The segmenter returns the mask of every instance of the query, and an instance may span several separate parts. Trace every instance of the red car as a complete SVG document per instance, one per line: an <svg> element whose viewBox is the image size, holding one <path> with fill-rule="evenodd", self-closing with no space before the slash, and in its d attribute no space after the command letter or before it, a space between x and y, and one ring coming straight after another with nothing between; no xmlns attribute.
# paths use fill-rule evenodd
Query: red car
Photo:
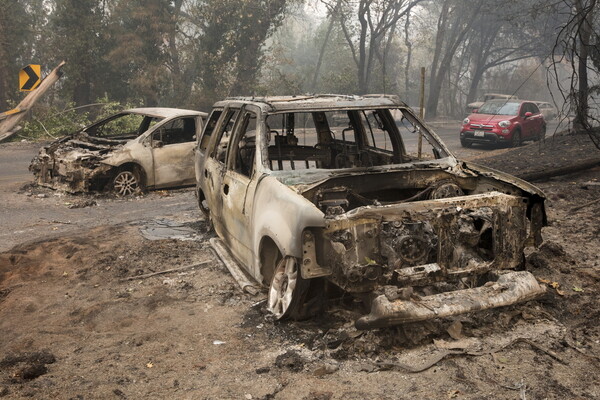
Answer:
<svg viewBox="0 0 600 400"><path fill-rule="evenodd" d="M534 102L518 100L492 100L485 103L477 110L464 119L460 135L460 139L462 147L470 147L473 143L506 144L517 148L523 141L530 140L536 141L545 137L546 129L546 122L538 107Z"/></svg>

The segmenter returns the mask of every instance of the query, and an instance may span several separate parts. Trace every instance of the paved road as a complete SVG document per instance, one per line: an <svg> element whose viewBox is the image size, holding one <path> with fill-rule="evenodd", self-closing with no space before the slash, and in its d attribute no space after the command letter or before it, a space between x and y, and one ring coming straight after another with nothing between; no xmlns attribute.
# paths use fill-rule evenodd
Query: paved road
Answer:
<svg viewBox="0 0 600 400"><path fill-rule="evenodd" d="M166 217L183 221L189 221L201 218L192 188L169 191L152 192L147 195L132 199L118 199L107 197L93 198L98 205L84 208L68 208L87 197L70 195L48 189L23 190L23 186L33 180L28 168L30 161L39 149L40 144L22 143L9 143L0 145L0 239L0 251L5 251L20 243L87 229L97 226L125 223L138 223L142 220L151 220L155 218Z"/></svg>
<svg viewBox="0 0 600 400"><path fill-rule="evenodd" d="M96 226L140 221L166 216L188 220L201 217L191 188L171 191L165 197L165 192L154 192L136 199L95 198L98 206L70 209L69 206L82 200L82 196L72 196L50 190L22 190L23 186L33 180L28 168L31 159L38 151L40 144L30 143L9 143L0 145L0 220L2 228L0 232L0 251L4 251L21 242L38 238ZM471 159L501 151L493 148L477 146L467 149L460 147L459 135L460 121L433 125L434 130L459 158ZM548 126L548 135L552 134L557 127L557 122L550 122ZM416 136L408 140L408 146L416 147Z"/></svg>
<svg viewBox="0 0 600 400"><path fill-rule="evenodd" d="M490 146L474 145L470 148L463 148L460 144L459 134L461 121L453 121L455 122L441 123L433 123L432 126L433 130L441 137L444 142L455 155L460 158L468 159L495 152L497 149ZM547 123L547 132L546 137L550 137L556 132L567 128L567 124L565 122L559 126L558 120L554 120Z"/></svg>
<svg viewBox="0 0 600 400"><path fill-rule="evenodd" d="M13 185L16 183L24 183L31 180L31 174L27 169L32 158L38 150L38 144L31 144L11 143L0 146L0 186Z"/></svg>

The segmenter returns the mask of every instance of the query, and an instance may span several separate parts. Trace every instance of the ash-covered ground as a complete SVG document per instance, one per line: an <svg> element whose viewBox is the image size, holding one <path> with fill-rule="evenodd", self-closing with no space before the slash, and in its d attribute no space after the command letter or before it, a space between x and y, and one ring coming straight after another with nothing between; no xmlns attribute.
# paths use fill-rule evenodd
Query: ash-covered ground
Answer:
<svg viewBox="0 0 600 400"><path fill-rule="evenodd" d="M254 296L242 293L207 244L211 234L198 212L192 189L152 193L133 199L65 195L15 182L2 188L4 251L0 257L0 397L45 399L156 398L209 399L407 399L419 398L496 399L600 399L600 299L600 203L592 203L600 193L600 168L594 168L537 183L546 192L550 225L543 230L545 245L527 254L527 266L548 288L546 297L516 306L425 323L365 332L355 330L353 323L362 310L348 298L329 298L323 314L307 322L275 322L266 311L264 292ZM496 150L474 161L518 175L559 163L558 154L576 157L600 152L583 139L559 145L549 140L514 150ZM16 150L4 145L0 153Z"/></svg>

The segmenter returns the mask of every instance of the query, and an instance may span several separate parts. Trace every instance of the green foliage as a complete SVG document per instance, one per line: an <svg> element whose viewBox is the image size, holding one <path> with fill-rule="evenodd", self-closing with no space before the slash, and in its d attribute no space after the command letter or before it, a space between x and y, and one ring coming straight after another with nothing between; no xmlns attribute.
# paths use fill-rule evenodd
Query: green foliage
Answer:
<svg viewBox="0 0 600 400"><path fill-rule="evenodd" d="M43 105L37 106L22 124L22 128L17 135L13 136L13 140L17 141L22 139L33 140L44 140L55 139L73 133L86 126L94 122L114 114L124 109L133 108L131 104L123 104L116 102L111 102L106 97L97 101L92 107L78 108L72 101L62 108L58 108L54 106ZM120 123L125 132L130 131L135 129L132 122L124 119Z"/></svg>
<svg viewBox="0 0 600 400"><path fill-rule="evenodd" d="M15 101L18 97L17 78L18 70L31 62L31 55L28 43L31 39L33 35L29 27L29 21L30 17L27 7L28 2L23 0L0 0L0 112L4 110L7 106L9 101Z"/></svg>
<svg viewBox="0 0 600 400"><path fill-rule="evenodd" d="M144 99L144 103L149 106L155 106L159 104L162 93L168 85L169 71L168 67L169 53L167 45L170 33L175 30L177 22L173 16L174 9L171 1L161 0L129 0L118 2L114 8L109 30L118 40L114 41L112 48L105 58L117 69L125 86Z"/></svg>
<svg viewBox="0 0 600 400"><path fill-rule="evenodd" d="M18 140L25 138L29 140L54 139L76 131L84 126L88 123L88 113L81 113L73 109L75 103L68 103L67 109L61 110L54 107L42 106L35 109L22 124L23 127L13 139Z"/></svg>
<svg viewBox="0 0 600 400"><path fill-rule="evenodd" d="M110 82L107 78L107 73L111 71L103 63L99 62L108 50L106 15L107 10L103 7L103 3L96 0L55 0L55 9L49 21L49 28L53 31L49 45L53 49L59 50L52 56L53 64L57 64L63 60L67 61L64 71L65 76L61 86L63 94L78 105L89 104L92 99L102 95L102 86L106 86Z"/></svg>
<svg viewBox="0 0 600 400"><path fill-rule="evenodd" d="M402 93L404 100L415 103L420 79L420 66L428 67L428 85L438 93L427 98L440 101L444 112L462 111L463 93L474 97L478 89L492 85L494 76L503 77L497 90L502 91L513 83L506 79L528 79L523 75L505 73L518 67L512 58L537 56L555 38L552 34L564 18L556 10L541 6L542 0L532 2L480 0L471 2L448 0L434 2L423 0L320 0L312 3L302 0L0 0L0 113L24 96L17 91L17 70L30 63L42 64L45 74L62 60L67 60L62 79L38 103L22 135L34 137L46 134L42 123L51 135L60 135L73 130L69 125L96 119L97 108L83 108L91 114L86 117L78 110L72 115L63 110L92 103L95 98L103 97L104 111L110 109L108 98L118 105L128 103L209 110L213 103L227 96L317 93ZM589 49L596 71L599 65L598 36L594 33ZM469 18L475 4L487 4L493 12L487 10ZM487 31L496 26L502 28L491 32L502 39L493 43L485 40ZM451 4L454 11L438 21L445 4ZM453 33L466 25L468 33L453 40ZM565 42L567 56L576 50ZM510 61L506 67L499 65L503 58ZM431 75L434 63L441 72ZM531 97L532 90L522 96ZM410 13L410 25L405 24Z"/></svg>

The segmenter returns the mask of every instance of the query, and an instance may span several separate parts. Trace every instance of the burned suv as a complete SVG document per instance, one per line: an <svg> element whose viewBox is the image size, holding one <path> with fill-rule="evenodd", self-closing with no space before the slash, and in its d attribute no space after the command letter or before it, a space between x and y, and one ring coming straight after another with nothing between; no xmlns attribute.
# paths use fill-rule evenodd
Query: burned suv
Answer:
<svg viewBox="0 0 600 400"><path fill-rule="evenodd" d="M197 135L202 131L202 123L208 114L196 111L168 108L137 108L120 112L55 141L41 149L38 155L34 157L29 168L34 175L37 183L43 186L74 192L97 191L111 188L117 195L126 196L147 188L160 188L195 184L193 154Z"/></svg>
<svg viewBox="0 0 600 400"><path fill-rule="evenodd" d="M356 321L357 328L366 329L460 314L527 301L545 292L531 273L523 270L523 247L541 244L541 229L546 221L543 193L530 184L506 174L457 160L440 140L405 104L393 97L320 95L314 96L250 98L229 98L214 105L195 154L198 204L210 220L220 240L220 248L258 282L268 286L268 308L278 318L305 316L327 283L365 301L372 311Z"/></svg>

